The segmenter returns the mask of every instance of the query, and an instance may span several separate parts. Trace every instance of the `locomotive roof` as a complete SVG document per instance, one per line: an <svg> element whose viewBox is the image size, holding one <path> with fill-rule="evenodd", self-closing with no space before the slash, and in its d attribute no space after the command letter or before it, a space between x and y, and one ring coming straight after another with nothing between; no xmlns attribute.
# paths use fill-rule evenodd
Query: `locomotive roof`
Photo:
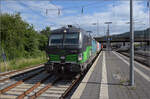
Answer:
<svg viewBox="0 0 150 99"><path fill-rule="evenodd" d="M75 33L79 32L84 31L84 30L80 28L77 28L74 26L70 27L64 27L57 29L53 30L52 33L64 33L65 29L68 33Z"/></svg>

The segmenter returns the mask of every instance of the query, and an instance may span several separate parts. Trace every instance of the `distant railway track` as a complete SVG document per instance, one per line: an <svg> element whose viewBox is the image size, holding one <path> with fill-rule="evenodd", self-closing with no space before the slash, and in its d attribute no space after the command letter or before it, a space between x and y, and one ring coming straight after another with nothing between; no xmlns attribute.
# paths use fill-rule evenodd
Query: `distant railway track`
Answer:
<svg viewBox="0 0 150 99"><path fill-rule="evenodd" d="M16 70L7 72L1 73L0 74L0 78L2 76L9 75L21 72L26 71L28 70L37 68L43 66L43 64L39 64L39 66L29 67L28 67L24 69Z"/></svg>
<svg viewBox="0 0 150 99"><path fill-rule="evenodd" d="M20 75L25 75L23 74L29 73L36 70L43 68L43 64L38 65L40 66L26 68L21 70L12 71L12 72L1 73L0 76L0 82L2 82L10 79L16 77Z"/></svg>
<svg viewBox="0 0 150 99"><path fill-rule="evenodd" d="M134 60L148 67L150 67L150 61L149 63L150 56L147 54L146 54L135 52L134 56L135 54L135 59ZM129 57L129 53L127 52L122 52L116 51L123 55Z"/></svg>
<svg viewBox="0 0 150 99"><path fill-rule="evenodd" d="M140 56L144 58L146 58L150 57L150 54L146 53L141 53L135 52L135 55Z"/></svg>
<svg viewBox="0 0 150 99"><path fill-rule="evenodd" d="M36 70L30 70L33 72L29 72L25 74L18 76L9 80L3 81L5 82L0 82L1 89L0 90L0 98L4 99L8 99L15 98L15 99L17 98L17 94L21 92L18 92L22 90L24 92L26 89L27 88L32 85L30 81L32 80L33 81L32 84L35 80L36 81L40 79L44 77L41 77L39 78L38 74L39 75L44 72L44 68L41 68Z"/></svg>

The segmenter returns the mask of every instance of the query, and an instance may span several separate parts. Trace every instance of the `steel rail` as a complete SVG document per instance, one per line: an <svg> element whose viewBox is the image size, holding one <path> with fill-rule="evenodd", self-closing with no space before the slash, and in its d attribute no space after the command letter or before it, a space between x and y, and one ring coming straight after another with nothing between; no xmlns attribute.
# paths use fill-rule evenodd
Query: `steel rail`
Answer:
<svg viewBox="0 0 150 99"><path fill-rule="evenodd" d="M34 99L39 96L43 93L54 85L57 81L61 79L61 77L57 77L54 81L50 83L43 88L41 89L29 98L30 99Z"/></svg>
<svg viewBox="0 0 150 99"><path fill-rule="evenodd" d="M138 56L142 58L146 58L150 57L150 56L139 53L135 52L135 54L134 52L135 56ZM127 52L122 52L120 53L129 55L129 53Z"/></svg>
<svg viewBox="0 0 150 99"><path fill-rule="evenodd" d="M8 78L5 78L1 80L0 81L1 82L3 82L10 79L10 77L6 77Z"/></svg>
<svg viewBox="0 0 150 99"><path fill-rule="evenodd" d="M145 62L140 60L135 57L134 60L142 64L147 67L150 67L150 65L146 63ZM129 53L125 52L117 52L119 53L129 58ZM141 58L143 58L142 56ZM136 54L135 55L136 57ZM146 61L146 58L145 59Z"/></svg>
<svg viewBox="0 0 150 99"><path fill-rule="evenodd" d="M136 53L134 54L142 57L144 58L148 57L146 58L150 57L150 56L146 54L134 52Z"/></svg>
<svg viewBox="0 0 150 99"><path fill-rule="evenodd" d="M10 79L20 75L24 75L24 74L32 72L42 68L44 67L39 67L34 69L32 69L21 73L15 74L17 75L13 75L11 76L0 80L0 82L3 82Z"/></svg>
<svg viewBox="0 0 150 99"><path fill-rule="evenodd" d="M81 75L78 75L77 77L72 83L65 91L61 96L60 99L64 99L69 93L76 84L77 84L81 77Z"/></svg>
<svg viewBox="0 0 150 99"><path fill-rule="evenodd" d="M34 68L32 69L36 68L35 69L37 68L34 66L33 67L29 67L22 69L12 71L0 74L0 76L3 76L12 74L17 72L24 71L30 69ZM39 68L41 67L39 66L44 64L40 64L36 67Z"/></svg>
<svg viewBox="0 0 150 99"><path fill-rule="evenodd" d="M44 71L45 70L40 70L40 71L25 78L19 81L18 81L15 83L5 88L0 90L0 94L2 94L17 86L21 84L25 81L30 79Z"/></svg>
<svg viewBox="0 0 150 99"><path fill-rule="evenodd" d="M48 78L52 76L52 74L50 74L44 78L40 81L38 82L26 91L17 97L17 99L22 99L28 94L41 85L41 83L45 82Z"/></svg>

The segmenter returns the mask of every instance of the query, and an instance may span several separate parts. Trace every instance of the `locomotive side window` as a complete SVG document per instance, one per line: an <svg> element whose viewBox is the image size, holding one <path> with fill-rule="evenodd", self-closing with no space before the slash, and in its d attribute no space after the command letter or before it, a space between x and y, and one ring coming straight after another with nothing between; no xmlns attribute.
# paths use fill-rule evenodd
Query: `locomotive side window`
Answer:
<svg viewBox="0 0 150 99"><path fill-rule="evenodd" d="M77 44L79 43L78 37L79 39L78 34L79 33L66 33L65 36L64 41L64 45Z"/></svg>
<svg viewBox="0 0 150 99"><path fill-rule="evenodd" d="M63 40L63 34L52 34L50 37L49 45L58 45L62 44Z"/></svg>

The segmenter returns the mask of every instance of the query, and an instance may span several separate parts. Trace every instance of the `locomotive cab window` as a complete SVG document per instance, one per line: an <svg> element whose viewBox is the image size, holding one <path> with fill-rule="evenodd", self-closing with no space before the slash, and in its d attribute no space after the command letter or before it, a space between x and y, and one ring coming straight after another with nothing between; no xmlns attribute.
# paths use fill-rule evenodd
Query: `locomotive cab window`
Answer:
<svg viewBox="0 0 150 99"><path fill-rule="evenodd" d="M49 45L58 45L62 44L63 40L63 34L51 34L50 38Z"/></svg>
<svg viewBox="0 0 150 99"><path fill-rule="evenodd" d="M64 45L78 44L79 42L79 38L78 33L66 33L65 36L64 41Z"/></svg>

